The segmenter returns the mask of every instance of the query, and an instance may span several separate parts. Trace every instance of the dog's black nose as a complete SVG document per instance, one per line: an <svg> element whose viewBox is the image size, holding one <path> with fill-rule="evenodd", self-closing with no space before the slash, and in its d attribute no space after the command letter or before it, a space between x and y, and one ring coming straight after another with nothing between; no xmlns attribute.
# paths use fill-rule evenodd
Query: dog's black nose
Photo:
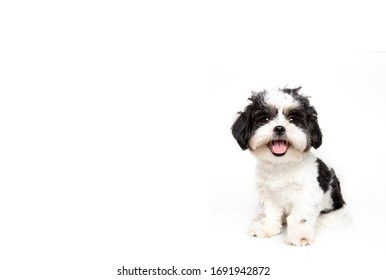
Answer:
<svg viewBox="0 0 386 280"><path fill-rule="evenodd" d="M279 136L283 135L285 132L285 127L281 126L276 126L274 129L275 134L277 134Z"/></svg>

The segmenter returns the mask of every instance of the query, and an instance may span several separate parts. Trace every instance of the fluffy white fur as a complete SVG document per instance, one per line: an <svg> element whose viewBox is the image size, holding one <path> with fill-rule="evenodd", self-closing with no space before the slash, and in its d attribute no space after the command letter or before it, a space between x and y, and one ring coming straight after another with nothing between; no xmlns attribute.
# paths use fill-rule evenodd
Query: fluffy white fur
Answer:
<svg viewBox="0 0 386 280"><path fill-rule="evenodd" d="M279 233L282 228L283 218L286 217L287 227L287 235L286 242L291 245L302 246L310 244L314 241L315 228L319 214L324 207L331 208L330 194L324 194L317 180L317 172L316 157L311 153L307 153L304 158L298 157L291 164L283 163L272 163L259 161L257 165L257 187L260 199L260 213L253 223L250 230L250 235L260 237L270 237Z"/></svg>

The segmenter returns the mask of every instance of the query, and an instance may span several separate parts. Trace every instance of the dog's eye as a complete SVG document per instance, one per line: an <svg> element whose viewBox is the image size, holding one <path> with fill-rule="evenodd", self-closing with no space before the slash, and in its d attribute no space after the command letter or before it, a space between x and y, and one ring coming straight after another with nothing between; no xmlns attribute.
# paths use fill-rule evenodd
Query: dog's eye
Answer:
<svg viewBox="0 0 386 280"><path fill-rule="evenodd" d="M289 122L292 123L296 123L298 119L296 118L298 117L292 116L290 117L289 118Z"/></svg>
<svg viewBox="0 0 386 280"><path fill-rule="evenodd" d="M302 124L304 119L304 115L303 113L299 111L294 111L296 112L291 112L287 117L289 122L293 124L298 125Z"/></svg>
<svg viewBox="0 0 386 280"><path fill-rule="evenodd" d="M260 122L263 123L268 123L270 120L271 119L267 116L263 116L260 118Z"/></svg>
<svg viewBox="0 0 386 280"><path fill-rule="evenodd" d="M271 120L271 118L267 113L263 112L257 112L255 116L255 120L257 124L262 125L266 124L267 123Z"/></svg>

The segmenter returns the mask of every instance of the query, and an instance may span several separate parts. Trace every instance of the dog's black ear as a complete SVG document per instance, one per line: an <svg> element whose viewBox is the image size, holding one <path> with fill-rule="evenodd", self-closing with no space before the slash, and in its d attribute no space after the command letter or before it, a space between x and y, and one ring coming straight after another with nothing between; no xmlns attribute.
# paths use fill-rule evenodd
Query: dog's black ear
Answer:
<svg viewBox="0 0 386 280"><path fill-rule="evenodd" d="M311 106L307 109L309 110L308 114L309 118L308 122L310 135L310 145L316 149L320 147L322 143L322 138L323 136L320 128L318 122L317 112L313 106Z"/></svg>
<svg viewBox="0 0 386 280"><path fill-rule="evenodd" d="M263 91L257 92L252 91L252 96L248 99L251 103L245 107L244 111L238 113L238 116L231 128L234 137L242 149L245 150L249 148L249 141L253 134L255 129L257 128L256 121L256 112L263 109L265 106L265 97L267 92L264 89Z"/></svg>
<svg viewBox="0 0 386 280"><path fill-rule="evenodd" d="M248 149L248 143L251 136L250 125L250 117L248 111L246 110L246 111L237 113L239 114L239 115L232 126L231 130L234 137L243 151L244 150Z"/></svg>

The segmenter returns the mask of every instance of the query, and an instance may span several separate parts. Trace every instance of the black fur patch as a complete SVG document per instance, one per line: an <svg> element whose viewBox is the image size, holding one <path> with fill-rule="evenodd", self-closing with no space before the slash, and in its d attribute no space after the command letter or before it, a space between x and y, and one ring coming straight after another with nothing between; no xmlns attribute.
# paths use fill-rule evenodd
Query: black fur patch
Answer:
<svg viewBox="0 0 386 280"><path fill-rule="evenodd" d="M328 168L326 164L323 161L318 158L317 160L318 168L318 175L317 179L319 183L320 186L324 192L326 192L330 189L331 189L331 193L332 203L333 201L332 209L329 209L321 211L322 215L324 213L332 212L331 211L339 209L343 207L345 203L342 196L341 192L340 183L333 169Z"/></svg>
<svg viewBox="0 0 386 280"><path fill-rule="evenodd" d="M345 202L343 199L341 192L340 183L338 179L333 170L331 171L335 174L333 174L333 180L331 184L332 189L331 198L332 196L334 210L336 210L341 208L344 206Z"/></svg>
<svg viewBox="0 0 386 280"><path fill-rule="evenodd" d="M283 92L289 94L298 94L299 90L303 87L300 86L296 88L287 88L279 89Z"/></svg>
<svg viewBox="0 0 386 280"><path fill-rule="evenodd" d="M320 147L322 143L322 138L323 136L320 127L319 128L317 113L314 107L310 105L309 98L298 93L301 87L292 89L288 88L280 89L284 93L289 94L296 100L300 103L300 108L298 108L292 112L294 119L298 122L297 125L303 128L305 132L308 132L309 137L310 145L316 149ZM291 112L287 112L287 115L290 116Z"/></svg>
<svg viewBox="0 0 386 280"><path fill-rule="evenodd" d="M248 99L252 102L245 108L243 112L238 112L239 115L231 129L234 137L237 141L241 148L244 150L248 149L248 143L254 132L261 126L265 124L276 116L278 112L276 108L271 107L266 104L265 100L266 90L261 92L252 92L252 96Z"/></svg>
<svg viewBox="0 0 386 280"><path fill-rule="evenodd" d="M318 165L318 175L317 179L319 183L320 186L324 192L326 192L328 191L331 179L331 173L329 169L325 163L321 160L318 157L317 161Z"/></svg>

